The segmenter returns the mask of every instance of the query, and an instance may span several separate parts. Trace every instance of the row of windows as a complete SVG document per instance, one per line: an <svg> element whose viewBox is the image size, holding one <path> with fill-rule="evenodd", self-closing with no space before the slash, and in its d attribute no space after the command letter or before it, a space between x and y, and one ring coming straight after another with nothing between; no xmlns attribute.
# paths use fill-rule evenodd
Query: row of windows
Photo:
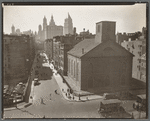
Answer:
<svg viewBox="0 0 150 121"><path fill-rule="evenodd" d="M76 77L77 82L78 80L78 75L79 77L78 71L79 67L78 69L78 63L75 62L75 61L68 59L68 71L75 79Z"/></svg>

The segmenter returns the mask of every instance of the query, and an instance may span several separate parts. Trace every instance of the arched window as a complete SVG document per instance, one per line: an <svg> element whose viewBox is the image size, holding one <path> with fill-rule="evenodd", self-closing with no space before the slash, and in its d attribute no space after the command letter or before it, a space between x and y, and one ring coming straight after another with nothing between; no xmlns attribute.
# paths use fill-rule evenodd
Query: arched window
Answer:
<svg viewBox="0 0 150 121"><path fill-rule="evenodd" d="M73 60L71 60L71 75L73 75Z"/></svg>
<svg viewBox="0 0 150 121"><path fill-rule="evenodd" d="M75 73L76 75L75 70L75 60L74 63L74 79L75 77Z"/></svg>
<svg viewBox="0 0 150 121"><path fill-rule="evenodd" d="M78 81L79 77L79 67L78 66L79 64L77 62L76 67L76 81Z"/></svg>
<svg viewBox="0 0 150 121"><path fill-rule="evenodd" d="M68 71L70 74L70 59L68 59Z"/></svg>

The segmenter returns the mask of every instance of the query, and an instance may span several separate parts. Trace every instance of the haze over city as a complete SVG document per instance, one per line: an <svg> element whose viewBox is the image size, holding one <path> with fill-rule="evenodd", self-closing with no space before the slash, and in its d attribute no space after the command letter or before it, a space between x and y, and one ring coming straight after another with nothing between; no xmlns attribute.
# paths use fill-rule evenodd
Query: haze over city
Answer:
<svg viewBox="0 0 150 121"><path fill-rule="evenodd" d="M84 6L80 5L76 6L4 6L3 13L3 28L4 33L8 34L11 33L11 26L14 25L16 29L20 29L20 31L26 31L31 29L33 32L38 31L38 25L41 24L42 26L44 15L47 19L47 23L49 24L51 16L52 15L53 15L56 25L59 25L64 26L64 19L67 18L68 14L69 13L72 19L73 25L73 27L76 27L77 31L77 33L82 32L84 27L86 31L88 29L91 33L95 34L95 27L97 22L106 20L109 21L116 21L116 33L118 32L122 32L133 33L137 31L141 31L142 27L146 27L146 4L137 4L133 5L129 5L107 6L98 5L88 6Z"/></svg>

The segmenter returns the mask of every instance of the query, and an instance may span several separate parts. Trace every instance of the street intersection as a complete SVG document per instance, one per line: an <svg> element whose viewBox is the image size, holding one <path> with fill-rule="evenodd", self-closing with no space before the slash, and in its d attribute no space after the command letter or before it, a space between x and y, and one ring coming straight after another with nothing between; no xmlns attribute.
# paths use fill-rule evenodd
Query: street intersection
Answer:
<svg viewBox="0 0 150 121"><path fill-rule="evenodd" d="M42 117L49 118L104 118L98 113L99 105L99 104L102 99L83 101L84 102L72 101L66 100L63 95L61 89L58 84L58 81L56 81L57 77L55 73L52 72L54 71L50 69L48 62L42 61L46 58L42 56L36 56L35 60L39 60L39 62L35 61L35 65L33 70L34 72L37 68L36 67L36 63L38 66L41 65L39 69L38 67L39 77L38 75L39 81L39 85L35 86L34 85L34 81L32 81L32 84L30 96L29 102L33 104L32 105L28 107L21 109L17 108L13 110L4 111L4 118L44 118ZM132 105L135 100L130 100L126 101L122 101L123 104L122 104L124 108L130 112L128 119L130 117L132 112L134 111L137 115L138 117L138 113L133 110ZM32 73L33 78L34 80L35 74L36 73ZM57 89L57 95L55 92Z"/></svg>

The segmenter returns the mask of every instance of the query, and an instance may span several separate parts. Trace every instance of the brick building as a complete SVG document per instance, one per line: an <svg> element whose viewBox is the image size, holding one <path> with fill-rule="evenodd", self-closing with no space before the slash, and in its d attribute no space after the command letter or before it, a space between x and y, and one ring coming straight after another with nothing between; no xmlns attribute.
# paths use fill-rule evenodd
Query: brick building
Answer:
<svg viewBox="0 0 150 121"><path fill-rule="evenodd" d="M112 91L119 90L123 88L129 88L130 86L130 81L132 77L132 63L133 55L117 43L116 44L115 33L116 22L106 21L101 21L103 22L96 23L96 34L95 39L86 39L75 45L75 47L68 52L68 76L70 80L75 86L79 88L79 90L91 91L96 91L100 92L103 90L107 90Z"/></svg>
<svg viewBox="0 0 150 121"><path fill-rule="evenodd" d="M69 35L71 36L58 36L54 38L53 43L53 57L55 68L63 75L67 75L68 67L68 65L67 52L75 46L73 45L75 45L79 42L83 40L83 38L81 37L76 37L73 35Z"/></svg>
<svg viewBox="0 0 150 121"><path fill-rule="evenodd" d="M21 36L13 35L3 35L3 80L4 84L15 84L20 81L27 81L28 75L29 74L32 63L33 62L35 53L34 38L30 37L26 35L19 35Z"/></svg>
<svg viewBox="0 0 150 121"><path fill-rule="evenodd" d="M49 59L49 61L53 59L53 39L47 39L46 41L45 39L44 45L44 49Z"/></svg>

